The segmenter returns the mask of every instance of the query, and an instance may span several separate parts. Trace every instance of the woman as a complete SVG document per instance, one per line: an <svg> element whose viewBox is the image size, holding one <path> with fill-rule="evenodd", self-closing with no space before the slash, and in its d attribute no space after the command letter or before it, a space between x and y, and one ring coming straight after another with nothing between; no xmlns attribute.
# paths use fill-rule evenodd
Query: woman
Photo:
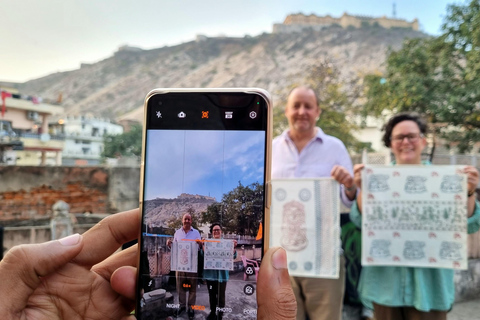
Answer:
<svg viewBox="0 0 480 320"><path fill-rule="evenodd" d="M216 312L217 306L220 308L225 308L225 296L226 286L229 279L229 270L216 270L204 269L203 273L203 277L207 282L207 286L209 294L210 312L209 317L208 315L207 320L214 320L216 319L221 320L223 315L223 311L219 311L217 317ZM222 235L222 226L218 223L213 223L210 228L210 232L213 236L214 239L221 239ZM235 249L237 244L237 240L233 240L234 245L233 248L234 252L233 259L237 258L237 253Z"/></svg>
<svg viewBox="0 0 480 320"><path fill-rule="evenodd" d="M454 271L450 269L442 269L409 267L365 266L362 271L358 290L363 303L367 306L374 308L375 318L381 320L406 319L439 320L446 319L446 314L451 308L454 301ZM395 157L394 164L402 165L407 164L430 164L421 160L421 154L427 143L425 136L427 132L427 124L416 114L402 113L392 117L384 127L385 132L383 138L384 145L390 148ZM475 199L475 190L479 180L479 174L476 168L467 165L464 170L468 177L468 233L474 233L480 229L480 208ZM351 208L350 217L357 226L361 226L362 197L360 190L357 195L357 200ZM365 165L361 164L354 167L354 181L357 186L361 188L361 171Z"/></svg>

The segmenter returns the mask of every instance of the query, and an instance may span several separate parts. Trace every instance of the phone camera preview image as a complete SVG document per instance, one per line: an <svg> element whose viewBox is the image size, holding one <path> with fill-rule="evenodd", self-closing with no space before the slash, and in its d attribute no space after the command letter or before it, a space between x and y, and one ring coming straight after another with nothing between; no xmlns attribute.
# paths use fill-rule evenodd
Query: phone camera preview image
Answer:
<svg viewBox="0 0 480 320"><path fill-rule="evenodd" d="M259 257L255 258L255 248L241 245L230 239L219 239L213 238L203 239L199 245L194 241L176 241L156 235L150 234L145 234L144 239L151 244L147 245L149 273L142 275L141 319L256 319L256 279L261 261ZM157 247L162 241L166 245ZM252 255L250 260L246 255Z"/></svg>
<svg viewBox="0 0 480 320"><path fill-rule="evenodd" d="M256 283L263 250L263 236L262 227L264 212L265 132L261 130L147 130L141 252L139 288L137 294L141 297L137 306L137 319L147 320L158 319L256 319L257 312L256 295Z"/></svg>

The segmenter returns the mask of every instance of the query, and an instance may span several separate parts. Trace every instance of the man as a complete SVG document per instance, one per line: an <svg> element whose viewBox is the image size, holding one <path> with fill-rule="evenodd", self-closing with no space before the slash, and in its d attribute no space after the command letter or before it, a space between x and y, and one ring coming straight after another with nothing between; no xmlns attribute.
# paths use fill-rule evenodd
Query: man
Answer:
<svg viewBox="0 0 480 320"><path fill-rule="evenodd" d="M177 313L177 317L186 310L188 310L189 319L194 319L194 311L192 307L195 303L196 299L197 273L176 271L176 284L179 300L180 307ZM173 241L178 242L188 240L195 240L201 246L201 237L199 231L192 227L192 217L188 212L182 216L182 227L175 232ZM189 292L188 303L188 309L186 302L186 295L187 291ZM171 241L169 241L167 245L171 246ZM197 264L197 261L192 262ZM198 250L201 247L197 247Z"/></svg>
<svg viewBox="0 0 480 320"><path fill-rule="evenodd" d="M356 187L353 180L353 172L351 160L345 146L339 139L325 134L320 128L315 125L321 115L321 110L318 105L318 99L313 89L304 86L293 88L288 97L285 112L289 124L289 128L273 140L272 149L272 178L303 178L332 177L341 184L341 200L349 208L356 194ZM340 264L341 268L339 279L330 279L291 277L292 286L297 300L297 320L305 320L307 315L310 320L324 320L341 319L344 292L345 272L343 256Z"/></svg>

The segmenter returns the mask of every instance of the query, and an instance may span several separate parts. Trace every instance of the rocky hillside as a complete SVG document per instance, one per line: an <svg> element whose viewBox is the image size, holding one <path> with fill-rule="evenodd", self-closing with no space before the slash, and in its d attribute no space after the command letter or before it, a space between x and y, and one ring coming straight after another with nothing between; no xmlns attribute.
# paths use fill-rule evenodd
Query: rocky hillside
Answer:
<svg viewBox="0 0 480 320"><path fill-rule="evenodd" d="M205 38L175 46L149 50L133 50L126 48L119 50L111 57L94 64L84 65L78 70L57 73L21 84L20 90L55 100L61 92L66 113L73 114L91 113L98 116L117 117L142 106L145 95L152 89L158 87L260 87L269 90L275 99L285 94L287 87L293 83L300 83L311 65L326 60L332 63L340 70L342 77L349 79L368 73L381 70L388 48L399 48L404 38L425 37L423 33L407 29L386 29L379 27L352 28L346 29L337 26L333 26L319 31L306 30L302 33L284 34L263 34L256 37L234 38Z"/></svg>
<svg viewBox="0 0 480 320"><path fill-rule="evenodd" d="M164 225L173 218L181 218L187 211L187 209L193 209L195 213L205 212L208 206L215 202L215 199L207 196L184 195L173 199L168 199L158 198L145 201L144 205L146 214L145 219L146 224L151 227L160 226Z"/></svg>

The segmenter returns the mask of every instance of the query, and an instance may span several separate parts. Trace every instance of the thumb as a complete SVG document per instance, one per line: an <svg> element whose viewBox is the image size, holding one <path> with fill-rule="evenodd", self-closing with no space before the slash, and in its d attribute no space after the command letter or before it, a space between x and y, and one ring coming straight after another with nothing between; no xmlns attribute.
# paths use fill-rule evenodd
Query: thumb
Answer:
<svg viewBox="0 0 480 320"><path fill-rule="evenodd" d="M297 306L295 296L292 289L288 272L286 252L283 248L270 248L266 253L262 261L258 277L257 289L258 314L257 319L266 320L295 320Z"/></svg>
<svg viewBox="0 0 480 320"><path fill-rule="evenodd" d="M39 244L29 244L16 246L9 250L0 264L0 293L9 293L1 298L7 307L17 310L24 309L29 297L39 285L43 277L47 276L60 268L79 254L83 246L82 237L79 233L57 240Z"/></svg>

